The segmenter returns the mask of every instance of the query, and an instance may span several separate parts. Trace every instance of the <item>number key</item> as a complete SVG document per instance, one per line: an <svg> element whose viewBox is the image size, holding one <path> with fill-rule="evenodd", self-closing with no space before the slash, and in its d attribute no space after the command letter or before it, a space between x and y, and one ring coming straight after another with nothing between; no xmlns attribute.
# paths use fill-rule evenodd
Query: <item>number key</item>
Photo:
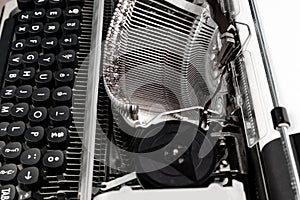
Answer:
<svg viewBox="0 0 300 200"><path fill-rule="evenodd" d="M71 106L72 102L72 90L71 88L67 86L63 86L58 88L53 91L52 98L54 102L54 105L57 106L62 105Z"/></svg>
<svg viewBox="0 0 300 200"><path fill-rule="evenodd" d="M69 35L63 36L61 40L60 39L60 44L64 50L69 50L69 49L71 50L78 51L79 47L78 39L77 35L73 34Z"/></svg>
<svg viewBox="0 0 300 200"><path fill-rule="evenodd" d="M69 107L65 106L57 106L59 107L55 107L51 109L50 109L49 113L49 117L53 125L59 125L68 127L71 119L71 115Z"/></svg>
<svg viewBox="0 0 300 200"><path fill-rule="evenodd" d="M62 69L57 72L54 73L55 85L55 86L59 87L60 86L68 86L72 87L74 82L74 70L70 68L64 68L66 69Z"/></svg>
<svg viewBox="0 0 300 200"><path fill-rule="evenodd" d="M82 14L81 15L81 10L80 6L69 6L71 7L67 7L65 11L64 9L64 13L65 19L76 19L81 20Z"/></svg>
<svg viewBox="0 0 300 200"><path fill-rule="evenodd" d="M73 33L77 35L78 36L79 36L81 32L80 21L77 19L72 19L65 21L62 26L64 34L66 35L69 34L73 34Z"/></svg>
<svg viewBox="0 0 300 200"><path fill-rule="evenodd" d="M48 0L34 0L35 7L38 8L42 8L47 9L48 7Z"/></svg>
<svg viewBox="0 0 300 200"><path fill-rule="evenodd" d="M76 68L78 63L76 54L74 50L68 50L61 52L57 57L57 61L60 67L63 68L74 68L72 69Z"/></svg>

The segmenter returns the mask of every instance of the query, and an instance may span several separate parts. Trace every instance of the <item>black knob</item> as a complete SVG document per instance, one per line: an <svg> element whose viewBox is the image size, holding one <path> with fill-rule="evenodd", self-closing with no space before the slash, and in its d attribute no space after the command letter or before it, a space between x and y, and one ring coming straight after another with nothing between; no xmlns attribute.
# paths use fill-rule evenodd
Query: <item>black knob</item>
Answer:
<svg viewBox="0 0 300 200"><path fill-rule="evenodd" d="M146 129L139 130L138 134L143 134L144 138L137 142L136 150L137 154L135 161L138 179L145 188L164 188L183 187L198 186L204 183L211 175L217 164L217 158L215 150L210 140L207 138L202 130L198 130L198 126L187 122L173 121L170 121L154 125Z"/></svg>

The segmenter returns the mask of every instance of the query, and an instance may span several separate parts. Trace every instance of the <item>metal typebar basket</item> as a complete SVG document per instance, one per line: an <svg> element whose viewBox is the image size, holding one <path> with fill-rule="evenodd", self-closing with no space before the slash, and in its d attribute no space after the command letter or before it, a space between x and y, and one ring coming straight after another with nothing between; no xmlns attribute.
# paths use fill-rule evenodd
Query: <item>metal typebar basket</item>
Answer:
<svg viewBox="0 0 300 200"><path fill-rule="evenodd" d="M154 123L156 116L161 116L158 120L183 119L195 121L199 120L199 110L189 110L189 112L179 112L197 106L203 106L216 90L220 75L215 59L218 48L218 31L217 26L211 18L208 4L196 5L183 0L121 0L118 4L111 23L105 43L103 72L105 87L114 107L127 121L131 125ZM212 103L211 109L220 112L224 109L222 95L218 96ZM163 113L169 113L169 115L160 115ZM183 4L188 9L184 9Z"/></svg>

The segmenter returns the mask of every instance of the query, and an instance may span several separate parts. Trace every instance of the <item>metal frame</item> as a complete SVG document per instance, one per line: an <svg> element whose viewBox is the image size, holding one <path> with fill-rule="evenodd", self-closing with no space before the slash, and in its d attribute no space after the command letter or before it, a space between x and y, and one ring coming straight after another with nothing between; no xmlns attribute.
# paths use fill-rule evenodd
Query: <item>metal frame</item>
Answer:
<svg viewBox="0 0 300 200"><path fill-rule="evenodd" d="M94 18L93 25L92 38L91 38L93 42L91 48L89 68L88 74L88 78L86 108L85 114L83 142L83 150L81 172L81 176L79 192L79 196L81 200L91 199L92 197L93 170L94 162L95 136L96 132L97 110L98 90L98 86L100 78L101 54L101 47L103 20L104 4L104 0L94 0Z"/></svg>

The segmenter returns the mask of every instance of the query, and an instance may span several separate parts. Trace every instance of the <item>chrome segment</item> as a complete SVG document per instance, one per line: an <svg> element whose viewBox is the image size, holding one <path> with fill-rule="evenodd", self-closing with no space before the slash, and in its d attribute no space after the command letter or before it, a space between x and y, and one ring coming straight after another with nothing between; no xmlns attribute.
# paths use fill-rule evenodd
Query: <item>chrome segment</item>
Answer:
<svg viewBox="0 0 300 200"><path fill-rule="evenodd" d="M101 48L103 12L104 8L104 1L92 0L88 0L88 2L93 3L93 17L91 37L91 41L94 41L91 45L91 52L89 56L89 64L87 72L88 76L86 87L85 116L84 120L83 135L83 143L82 162L80 178L79 197L82 200L91 199L92 195L93 172L94 162L95 140L97 112L98 87L100 75Z"/></svg>

